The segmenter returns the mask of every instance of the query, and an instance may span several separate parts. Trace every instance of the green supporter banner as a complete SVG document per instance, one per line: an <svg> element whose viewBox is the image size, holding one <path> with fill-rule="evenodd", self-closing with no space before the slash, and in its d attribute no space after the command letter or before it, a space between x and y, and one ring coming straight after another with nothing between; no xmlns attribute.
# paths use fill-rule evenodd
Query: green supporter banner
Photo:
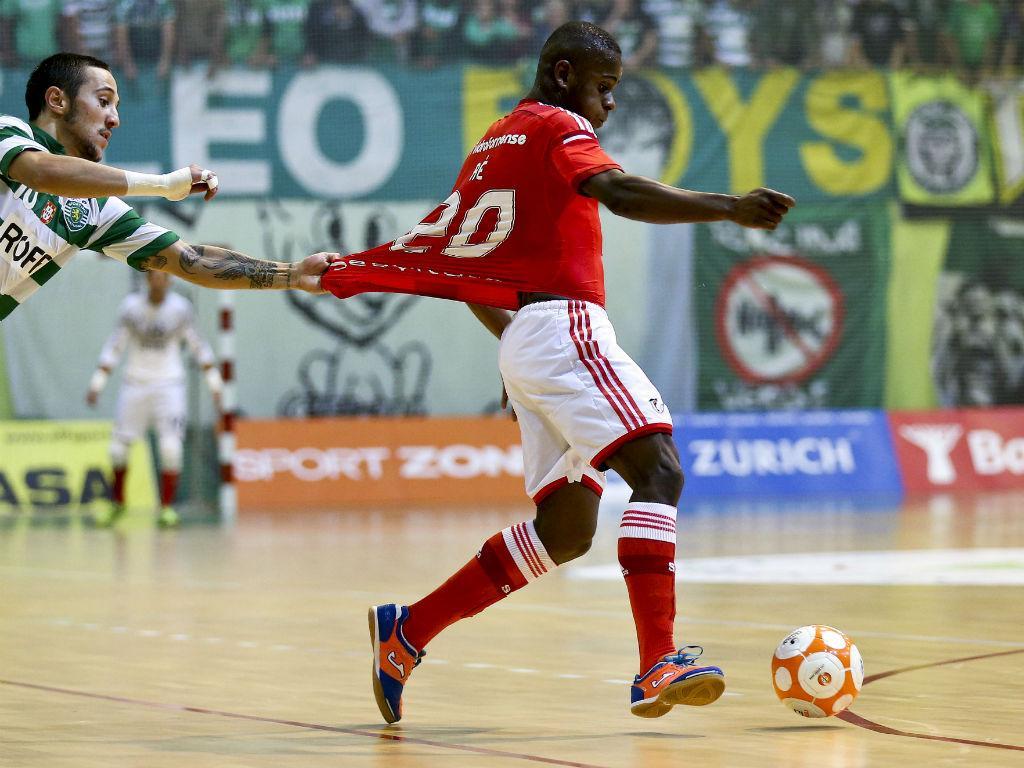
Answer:
<svg viewBox="0 0 1024 768"><path fill-rule="evenodd" d="M1024 402L1024 271L1019 264L1024 250L1024 221L996 216L986 216L953 221L942 271L939 276L934 309L930 367L939 406L946 408L967 407L987 407Z"/></svg>
<svg viewBox="0 0 1024 768"><path fill-rule="evenodd" d="M460 98L462 75L461 69L422 71L391 68L346 67L286 68L267 70L229 69L209 78L205 66L175 70L166 81L144 72L134 81L119 77L121 126L115 131L105 162L155 173L194 163L218 170L222 197L401 201L445 198L462 160ZM24 87L29 73L24 70L0 71L0 112L25 118Z"/></svg>
<svg viewBox="0 0 1024 768"><path fill-rule="evenodd" d="M884 202L853 207L838 205L804 205L794 209L776 231L745 230L729 222L698 226L694 286L700 351L698 406L700 410L754 410L778 408L876 407L882 402L885 364L885 326L889 264L889 228Z"/></svg>
<svg viewBox="0 0 1024 768"><path fill-rule="evenodd" d="M791 68L762 72L711 68L695 72L642 71L625 77L615 92L617 108L600 132L602 145L627 171L657 178L673 185L739 194L762 185L784 190L806 203L843 198L871 199L892 194L894 144L888 125L888 86L883 75L873 72L829 72L804 75ZM519 71L466 68L463 81L464 120L463 151L473 146L491 123L512 108L527 88Z"/></svg>
<svg viewBox="0 0 1024 768"><path fill-rule="evenodd" d="M995 202L995 188L992 176L990 139L986 117L986 96L984 91L966 88L954 75L937 78L898 72L891 75L893 119L900 138L897 174L900 198L906 203L921 206L970 206L987 205Z"/></svg>
<svg viewBox="0 0 1024 768"><path fill-rule="evenodd" d="M604 147L626 170L690 188L739 193L764 185L782 189L807 204L845 199L868 201L896 197L897 166L904 200L917 204L950 206L995 202L990 147L998 147L1002 202L1018 197L1024 180L1019 134L1021 93L1011 88L992 116L985 92L968 90L952 78L928 78L866 70L806 72L786 68L758 71L712 68L692 71L643 70L628 73L615 92L618 108L600 133ZM120 79L122 125L115 133L106 161L139 170L166 171L193 162L218 169L224 197L387 201L436 200L446 197L468 149L530 89L531 68L490 68L467 65L418 70L388 66L259 70L227 69L210 78L203 66L175 70L166 81L144 72L135 80ZM0 70L0 111L24 118L23 92L28 70ZM897 152L903 134L908 152Z"/></svg>
<svg viewBox="0 0 1024 768"><path fill-rule="evenodd" d="M491 122L510 110L528 89L528 69L464 66L421 71L392 67L325 67L268 71L226 70L210 79L202 67L175 70L167 81L144 75L133 81L120 78L122 124L113 137L107 162L155 172L195 162L219 171L223 196L381 200L439 200L447 194L468 148L475 144ZM606 148L627 170L689 187L739 193L764 184L784 189L806 203L844 198L871 199L892 194L894 143L888 123L889 95L885 77L875 72L831 72L804 74L792 69L758 72L711 69L694 72L643 71L629 75L615 92L619 107L600 135ZM25 70L0 71L0 111L24 117Z"/></svg>

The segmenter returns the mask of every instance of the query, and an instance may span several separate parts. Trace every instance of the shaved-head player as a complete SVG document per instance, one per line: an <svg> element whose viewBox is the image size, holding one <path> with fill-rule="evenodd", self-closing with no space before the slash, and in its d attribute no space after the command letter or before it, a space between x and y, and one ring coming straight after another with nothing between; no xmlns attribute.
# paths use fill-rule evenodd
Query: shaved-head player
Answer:
<svg viewBox="0 0 1024 768"><path fill-rule="evenodd" d="M643 371L618 345L606 312L599 202L620 216L652 223L732 221L747 227L774 229L795 202L788 195L762 188L740 196L687 191L626 172L602 150L595 132L615 111L614 91L622 76L620 48L610 34L591 24L573 21L555 30L542 49L533 88L511 113L494 123L466 158L451 195L408 234L370 251L342 258L325 273L323 287L342 298L366 291L392 291L463 300L500 340L500 369L507 394L521 427L527 490L536 505L536 516L490 536L473 558L434 591L409 606L390 604L371 607L369 618L374 654L374 692L382 715L389 723L401 719L403 688L426 647L445 627L479 612L590 549L607 467L619 473L634 491L620 524L618 551L638 636L640 663L631 691L630 712L641 717L662 717L676 704L703 705L717 700L726 686L721 668L698 663L698 646L678 647L674 639L676 514L683 483L669 409Z"/></svg>

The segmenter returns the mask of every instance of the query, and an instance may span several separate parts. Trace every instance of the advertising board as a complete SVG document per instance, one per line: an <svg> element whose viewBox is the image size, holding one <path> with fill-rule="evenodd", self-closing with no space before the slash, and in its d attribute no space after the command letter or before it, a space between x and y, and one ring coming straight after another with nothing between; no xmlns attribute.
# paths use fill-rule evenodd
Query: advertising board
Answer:
<svg viewBox="0 0 1024 768"><path fill-rule="evenodd" d="M675 437L686 476L685 498L749 496L852 495L897 496L903 491L885 413L873 410L742 413L706 413L677 416Z"/></svg>
<svg viewBox="0 0 1024 768"><path fill-rule="evenodd" d="M1024 487L1024 408L977 409L918 412L893 412L889 414L895 446L907 491L913 493L955 490L994 490Z"/></svg>
<svg viewBox="0 0 1024 768"><path fill-rule="evenodd" d="M240 509L275 509L326 508L363 504L476 503L528 502L524 489L522 455L518 427L506 418L381 418L331 418L304 420L242 420L237 423L238 446L235 459L235 473Z"/></svg>

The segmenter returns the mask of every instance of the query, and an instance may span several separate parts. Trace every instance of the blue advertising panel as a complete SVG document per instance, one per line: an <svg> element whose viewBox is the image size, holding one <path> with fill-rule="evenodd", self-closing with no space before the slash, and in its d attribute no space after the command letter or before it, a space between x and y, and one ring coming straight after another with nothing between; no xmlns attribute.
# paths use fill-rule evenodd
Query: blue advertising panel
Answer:
<svg viewBox="0 0 1024 768"><path fill-rule="evenodd" d="M675 437L686 476L684 498L715 497L772 497L806 495L894 497L902 494L902 483L887 419L883 411L872 410L755 413L705 413L676 415Z"/></svg>

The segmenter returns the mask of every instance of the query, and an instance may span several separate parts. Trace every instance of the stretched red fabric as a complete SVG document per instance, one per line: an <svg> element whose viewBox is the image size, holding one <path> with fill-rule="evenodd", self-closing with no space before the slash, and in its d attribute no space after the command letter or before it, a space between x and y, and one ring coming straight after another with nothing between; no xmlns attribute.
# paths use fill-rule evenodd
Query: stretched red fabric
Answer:
<svg viewBox="0 0 1024 768"><path fill-rule="evenodd" d="M592 127L584 118L567 110L526 99L510 114L494 123L467 157L450 196L407 233L393 241L335 262L321 280L324 288L341 299L365 292L394 292L436 297L518 310L520 292L543 292L605 305L601 228L597 201L579 192L579 185L597 173L622 169L602 150Z"/></svg>

